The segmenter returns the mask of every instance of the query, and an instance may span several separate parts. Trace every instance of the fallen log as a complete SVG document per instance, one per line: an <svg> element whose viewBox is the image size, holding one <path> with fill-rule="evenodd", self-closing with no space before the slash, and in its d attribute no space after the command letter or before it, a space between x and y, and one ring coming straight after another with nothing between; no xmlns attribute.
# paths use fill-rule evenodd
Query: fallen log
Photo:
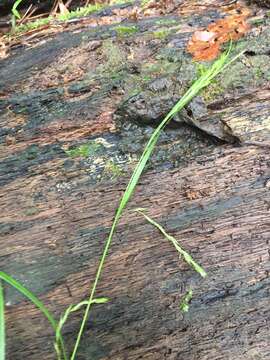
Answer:
<svg viewBox="0 0 270 360"><path fill-rule="evenodd" d="M247 55L218 78L217 83L201 94L199 104L203 103L203 111L199 115L198 100L185 110L162 135L158 146L118 228L97 293L110 299L108 303L95 306L88 322L77 359L189 359L234 360L269 359L269 296L270 174L269 135L269 40L265 35L269 30L269 21L262 11L263 26L254 30L239 46L248 50ZM184 50L190 33L221 16L220 10L198 7L181 16L182 8L169 15L138 20L90 27L97 14L58 33L43 33L43 43L34 38L12 50L10 56L0 62L1 151L0 155L1 189L1 248L0 269L10 274L41 298L57 317L69 306L87 298L110 226L118 203L145 143L153 131L152 127L159 121L193 78L196 67ZM53 332L38 310L13 289L5 285L8 352L8 359L54 359ZM132 210L137 207L147 208L150 215L178 240L207 271L208 275L204 281L184 262L161 234ZM76 312L64 327L64 336L71 351L80 324L81 314ZM190 287L194 290L189 312L183 314L178 307ZM98 20L115 16L108 9ZM142 105L141 99L153 99L152 106ZM197 122L189 125L183 120L187 115ZM126 16L123 9L117 11L117 16ZM194 26L186 27L191 20Z"/></svg>

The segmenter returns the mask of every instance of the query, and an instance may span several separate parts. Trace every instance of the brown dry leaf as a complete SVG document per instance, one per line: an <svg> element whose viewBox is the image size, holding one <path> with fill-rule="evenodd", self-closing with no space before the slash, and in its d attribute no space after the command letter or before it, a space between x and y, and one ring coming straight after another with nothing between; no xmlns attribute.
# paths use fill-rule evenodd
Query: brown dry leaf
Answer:
<svg viewBox="0 0 270 360"><path fill-rule="evenodd" d="M212 44L209 46L203 49L197 50L194 53L193 57L198 61L210 61L216 59L220 53L220 44L216 42L217 43Z"/></svg>
<svg viewBox="0 0 270 360"><path fill-rule="evenodd" d="M187 46L187 51L192 54L194 60L201 61L207 61L215 59L219 55L220 51L220 46L224 43L232 40L236 41L246 34L249 29L249 27L246 21L247 17L251 12L245 10L245 7L241 13L240 9L237 14L235 14L228 16L223 19L217 20L216 22L209 25L206 30L198 31L194 33Z"/></svg>

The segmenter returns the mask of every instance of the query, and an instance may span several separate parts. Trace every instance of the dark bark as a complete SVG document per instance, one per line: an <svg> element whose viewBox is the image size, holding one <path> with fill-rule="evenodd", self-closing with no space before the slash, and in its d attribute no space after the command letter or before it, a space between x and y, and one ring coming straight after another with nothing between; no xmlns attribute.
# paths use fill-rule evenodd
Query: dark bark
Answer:
<svg viewBox="0 0 270 360"><path fill-rule="evenodd" d="M240 74L221 92L203 93L208 113L197 116L193 105L193 115L200 129L177 123L162 134L160 142L147 171L142 178L119 226L96 295L110 297L108 304L94 306L78 355L78 359L102 359L237 360L270 359L269 326L270 303L269 256L270 167L269 142L269 87L267 76L269 57L267 37L258 32L246 39L250 51L245 60L229 70ZM117 35L114 25L87 29L88 23L70 24L70 30L54 35L50 33L43 34L46 41L37 45L35 39L28 40L29 48L14 48L9 58L0 62L1 151L0 155L1 183L1 248L0 269L13 276L40 297L57 317L68 306L87 298L114 214L135 163L152 131L150 127L140 125L144 118L136 116L137 125L131 124L135 117L128 113L124 99L129 102L135 90L143 97L148 95L156 78L166 78L170 84L180 73L183 81L193 79L194 69L183 66L191 61L184 51L187 39L186 24L193 20L193 30L220 16L218 10L204 9L201 14L152 18L128 24L138 29L137 33ZM6 285L8 359L54 359L52 331L37 309ZM149 214L180 242L209 273L205 281L182 261L169 243L141 217L130 210L137 207L149 208ZM64 330L68 346L72 349L82 314L73 314ZM163 30L164 18L168 21L176 20L179 28L164 38L155 37L155 32ZM181 299L190 287L194 292L189 312L183 315L178 308ZM89 144L88 158L78 157L78 145ZM144 68L159 66L148 74ZM258 62L263 74L258 78ZM263 31L269 31L266 18ZM167 94L176 96L168 86ZM230 143L229 133L237 143ZM165 102L161 115L167 111Z"/></svg>

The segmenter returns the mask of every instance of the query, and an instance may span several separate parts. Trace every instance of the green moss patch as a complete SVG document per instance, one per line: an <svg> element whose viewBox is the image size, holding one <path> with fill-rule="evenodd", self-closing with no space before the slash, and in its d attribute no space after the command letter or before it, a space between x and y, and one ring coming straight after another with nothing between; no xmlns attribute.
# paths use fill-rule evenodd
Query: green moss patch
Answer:
<svg viewBox="0 0 270 360"><path fill-rule="evenodd" d="M125 36L129 36L135 33L139 30L137 26L118 26L112 29L117 32L117 36L121 37Z"/></svg>
<svg viewBox="0 0 270 360"><path fill-rule="evenodd" d="M167 38L171 32L171 30L166 28L161 28L163 29L160 29L156 31L154 31L152 35L153 35L153 37L158 39L163 40Z"/></svg>
<svg viewBox="0 0 270 360"><path fill-rule="evenodd" d="M83 144L68 150L65 150L65 152L69 157L74 158L80 157L84 158L88 158L89 156L95 154L100 148L101 146L102 145L95 142L88 142L90 143Z"/></svg>

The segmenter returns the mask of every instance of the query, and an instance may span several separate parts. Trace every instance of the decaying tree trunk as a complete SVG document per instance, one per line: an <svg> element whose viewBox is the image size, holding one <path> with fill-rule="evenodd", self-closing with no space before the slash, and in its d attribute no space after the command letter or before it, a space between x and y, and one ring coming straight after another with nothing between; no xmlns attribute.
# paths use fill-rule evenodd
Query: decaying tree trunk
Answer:
<svg viewBox="0 0 270 360"><path fill-rule="evenodd" d="M269 53L269 20L261 10L254 19L260 24L238 46L247 48L246 55L224 72L162 135L158 146L118 227L97 293L110 299L109 303L93 307L77 359L251 360L270 358L270 277L269 247L270 229L270 161L269 136L270 130ZM129 8L125 5L103 10L101 14L70 24L68 28L58 24L14 47L9 57L0 62L1 156L0 164L1 182L1 250L0 269L11 275L40 297L57 318L68 306L87 298L114 214L134 166L153 129L148 125L158 122L193 78L197 68L185 51L186 42L194 30L214 21L222 15L223 8L213 1L212 7L178 5L172 14L112 24L113 19L123 20ZM54 359L53 332L39 311L9 286L5 287L8 352L7 359ZM206 269L208 276L202 280L177 254L175 250L158 231L132 210L137 207L148 208L148 214L179 240L184 248ZM81 313L75 313L63 329L68 348L72 349L81 319ZM191 287L193 294L189 312L184 314L179 309L179 302ZM186 124L186 114L195 122Z"/></svg>

